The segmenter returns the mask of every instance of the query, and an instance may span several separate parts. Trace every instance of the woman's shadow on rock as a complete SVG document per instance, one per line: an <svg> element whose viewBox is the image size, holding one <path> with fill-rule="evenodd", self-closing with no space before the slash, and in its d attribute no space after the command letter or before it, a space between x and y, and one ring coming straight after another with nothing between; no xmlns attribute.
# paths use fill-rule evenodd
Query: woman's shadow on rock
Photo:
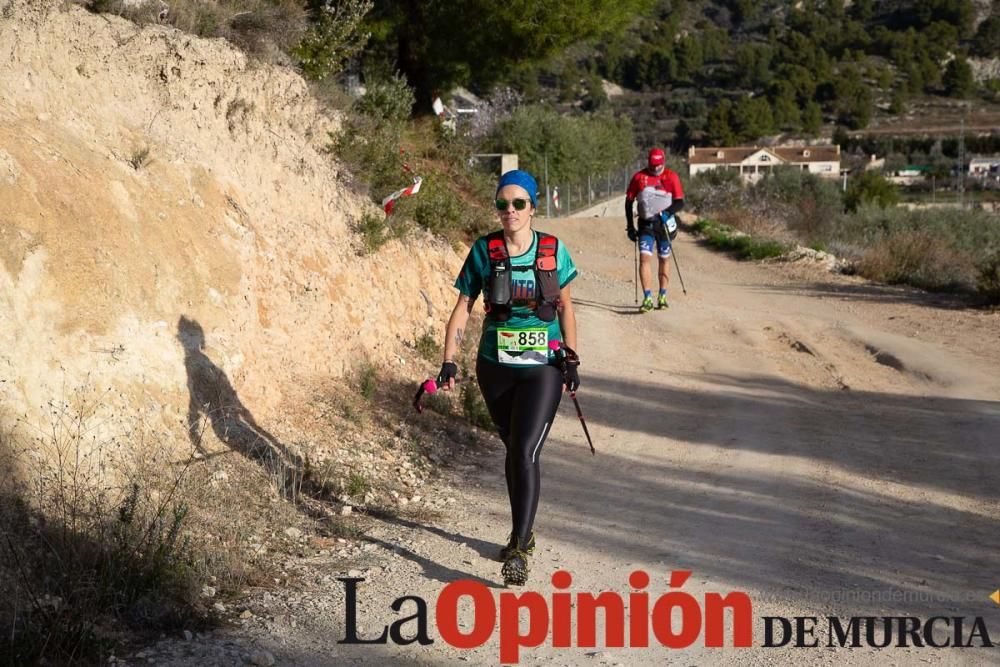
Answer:
<svg viewBox="0 0 1000 667"><path fill-rule="evenodd" d="M302 459L259 425L251 413L241 401L225 373L204 352L205 342L204 331L197 321L180 316L177 337L185 352L185 365L189 395L187 423L189 438L201 456L209 456L202 443L206 420L220 441L232 449L259 463L275 481L284 496L294 499L300 490L303 471Z"/></svg>

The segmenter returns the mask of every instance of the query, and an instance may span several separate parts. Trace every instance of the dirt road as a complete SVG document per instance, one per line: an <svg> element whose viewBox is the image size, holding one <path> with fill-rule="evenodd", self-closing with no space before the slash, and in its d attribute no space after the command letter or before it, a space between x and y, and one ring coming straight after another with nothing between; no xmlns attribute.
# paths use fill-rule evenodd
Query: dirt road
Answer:
<svg viewBox="0 0 1000 667"><path fill-rule="evenodd" d="M578 309L583 385L579 395L599 452L591 458L570 401L565 401L544 450L542 499L536 526L539 547L530 586L550 599L552 573L561 568L573 573L572 592L628 591L628 574L638 568L650 573L652 598L667 590L670 570L694 571L683 590L702 600L705 592L745 591L753 601L755 649L667 649L552 648L551 642L521 651L521 664L1000 664L1000 649L827 648L827 625L816 624L817 648L761 648L763 616L966 616L965 638L975 616L984 616L994 642L1000 643L1000 607L987 598L1000 584L1000 314L964 310L937 297L826 274L805 265L737 263L681 234L677 246L688 293L683 296L674 274L670 309L638 316L633 301L633 255L619 218L591 218L542 224L565 241L582 272L573 290ZM433 645L344 646L344 592L335 572L317 567L317 585L293 593L256 598L255 616L241 628L216 634L212 641L267 649L282 664L498 664L497 635L479 649L457 651L442 642L433 623L434 603L445 583L468 576L500 591L499 565L490 559L509 529L500 445L488 457L453 468L452 509L431 524L405 520L377 525L370 536L369 562L354 572L368 580L359 595L359 633L368 638L415 609L411 601L399 615L388 607L397 596L416 595L428 601ZM160 654L181 665L181 646L175 645Z"/></svg>

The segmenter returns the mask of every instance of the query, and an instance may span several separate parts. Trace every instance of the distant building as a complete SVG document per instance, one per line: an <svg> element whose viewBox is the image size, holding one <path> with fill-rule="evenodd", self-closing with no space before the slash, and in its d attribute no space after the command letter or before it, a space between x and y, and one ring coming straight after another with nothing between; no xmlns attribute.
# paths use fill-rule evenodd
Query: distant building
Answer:
<svg viewBox="0 0 1000 667"><path fill-rule="evenodd" d="M885 158L878 158L876 155L872 154L868 162L863 167L864 171L883 171L885 167Z"/></svg>
<svg viewBox="0 0 1000 667"><path fill-rule="evenodd" d="M975 157L970 160L969 164L968 173L970 177L994 181L1000 179L1000 156L989 156L987 157Z"/></svg>
<svg viewBox="0 0 1000 667"><path fill-rule="evenodd" d="M755 182L778 166L792 166L823 177L838 178L840 174L840 147L832 145L815 146L755 147L690 147L688 153L689 172L691 176L713 169L727 169L739 172L745 182Z"/></svg>
<svg viewBox="0 0 1000 667"><path fill-rule="evenodd" d="M498 157L499 170L495 172L498 176L510 171L518 169L519 161L518 154L496 153L482 153L478 154L473 154L470 158L469 162L470 166L488 159L495 164Z"/></svg>
<svg viewBox="0 0 1000 667"><path fill-rule="evenodd" d="M906 165L906 166L887 175L886 179L894 184L906 186L922 181L932 173L933 167L929 165Z"/></svg>

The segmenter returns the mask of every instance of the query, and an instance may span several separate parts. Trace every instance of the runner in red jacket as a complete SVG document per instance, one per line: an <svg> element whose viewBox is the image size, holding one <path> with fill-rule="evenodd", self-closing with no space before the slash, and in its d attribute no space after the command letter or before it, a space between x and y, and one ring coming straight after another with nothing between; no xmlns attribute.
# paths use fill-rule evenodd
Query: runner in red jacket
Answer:
<svg viewBox="0 0 1000 667"><path fill-rule="evenodd" d="M626 193L626 207L627 235L631 242L639 244L640 262L640 276L644 297L640 310L645 313L653 309L650 266L655 246L659 259L659 293L656 308L667 308L667 290L670 276L669 263L671 252L671 240L676 234L677 225L673 215L682 210L684 203L684 194L678 175L664 166L665 156L663 149L655 148L649 152L647 168L634 173ZM638 200L638 230L633 222L633 204Z"/></svg>

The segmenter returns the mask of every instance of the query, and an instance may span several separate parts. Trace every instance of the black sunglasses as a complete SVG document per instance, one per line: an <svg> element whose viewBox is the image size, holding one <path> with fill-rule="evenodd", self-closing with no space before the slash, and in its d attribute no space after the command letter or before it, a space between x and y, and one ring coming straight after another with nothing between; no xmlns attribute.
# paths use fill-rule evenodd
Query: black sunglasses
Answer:
<svg viewBox="0 0 1000 667"><path fill-rule="evenodd" d="M496 210L501 211L506 211L511 203L516 211L520 211L525 210L529 202L530 201L522 198L516 198L512 200L509 200L501 198L497 198L495 201Z"/></svg>

